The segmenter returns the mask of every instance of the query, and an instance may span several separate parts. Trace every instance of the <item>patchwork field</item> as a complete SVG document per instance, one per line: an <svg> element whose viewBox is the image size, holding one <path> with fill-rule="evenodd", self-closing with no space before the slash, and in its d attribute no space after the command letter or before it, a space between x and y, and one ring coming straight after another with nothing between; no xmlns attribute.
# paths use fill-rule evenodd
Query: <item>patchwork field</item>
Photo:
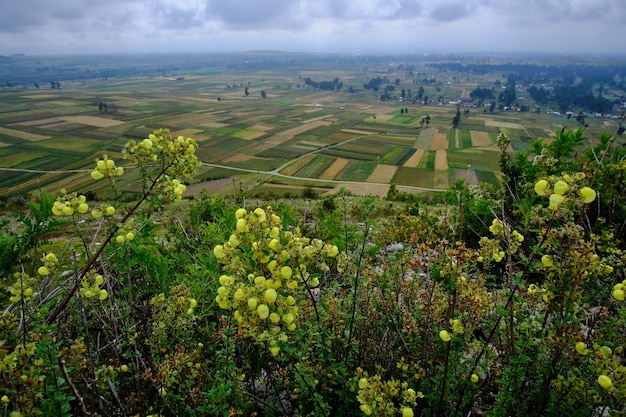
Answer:
<svg viewBox="0 0 626 417"><path fill-rule="evenodd" d="M391 182L405 190L418 191L409 187L444 190L456 179L497 183L499 154L495 142L498 132L507 132L512 140L510 152L527 151L529 141L538 137L549 138L555 130L564 126L575 127L577 122L552 115L497 111L492 115L473 108L454 130L451 125L456 109L455 105L392 100L380 101L379 94L361 87L379 73L357 64L339 64L330 71L327 65L290 63L273 69L238 68L193 69L174 82L164 75L95 79L88 82L66 82L60 91L36 87L2 88L3 100L0 104L0 168L11 168L0 173L0 195L35 191L38 186L53 193L60 188L83 190L93 187L88 172L95 158L107 154L123 165L121 150L129 139L140 140L158 128L169 128L172 134L195 138L200 145L196 155L206 164L197 176L189 180L189 194L197 195L204 186L209 192L231 193L233 178L250 188L263 187L263 192L294 192L309 184L322 192L343 187L357 194L385 195ZM446 94L446 104L449 98L468 97L473 85L479 85L486 77L476 75L458 85L452 84L443 91L436 85L423 85L425 94L432 98ZM301 85L304 76L320 80L332 73L345 83L340 91L324 91ZM417 91L416 80L401 71L396 73L396 90ZM614 122L589 120L588 132L592 135L615 128ZM123 188L135 190L131 174L119 183ZM432 70L420 63L416 69L426 76L437 76ZM278 171L282 176L280 185L271 179ZM107 111L103 112L97 103L107 103Z"/></svg>

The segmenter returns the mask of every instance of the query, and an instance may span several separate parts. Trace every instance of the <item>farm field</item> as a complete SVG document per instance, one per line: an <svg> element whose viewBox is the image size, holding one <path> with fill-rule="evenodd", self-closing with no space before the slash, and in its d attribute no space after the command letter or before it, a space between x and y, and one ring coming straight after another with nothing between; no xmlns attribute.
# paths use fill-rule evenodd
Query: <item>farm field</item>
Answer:
<svg viewBox="0 0 626 417"><path fill-rule="evenodd" d="M538 137L547 138L562 127L577 128L576 120L550 114L497 111L488 114L481 108L469 108L454 130L451 123L458 106L449 102L467 96L472 89L492 81L494 76L476 75L439 86L424 85L425 95L443 97L442 104L400 101L396 98L382 102L374 91L363 89L364 82L376 76L389 73L396 63L372 69L353 64L331 65L322 62L301 64L296 62L264 68L217 67L167 73L156 76L140 75L129 77L89 79L79 82L64 82L60 88L26 86L3 88L0 109L0 195L41 191L55 193L61 188L79 191L85 187L95 158L108 155L124 167L121 151L128 139L140 140L157 128L169 128L173 135L190 136L199 142L198 156L204 164L200 174L190 180L189 194L198 194L205 182L234 177L247 184L250 192L278 190L271 178L280 174L280 181L297 190L308 184L333 192L343 187L356 193L381 195L380 183L395 184L409 191L442 190L458 179L497 183L499 149L494 145L499 132L507 132L512 138L511 152L526 151L529 142ZM615 130L617 121L589 119L587 132L592 138L600 132ZM344 87L338 91L325 91L305 86L305 77L316 81L341 80ZM416 91L419 87L407 73L395 72L396 90ZM426 76L442 76L423 63L417 69ZM210 192L221 193L219 184L229 184L233 181L211 182ZM244 177L260 175L264 179L248 183ZM130 179L118 184L132 191Z"/></svg>

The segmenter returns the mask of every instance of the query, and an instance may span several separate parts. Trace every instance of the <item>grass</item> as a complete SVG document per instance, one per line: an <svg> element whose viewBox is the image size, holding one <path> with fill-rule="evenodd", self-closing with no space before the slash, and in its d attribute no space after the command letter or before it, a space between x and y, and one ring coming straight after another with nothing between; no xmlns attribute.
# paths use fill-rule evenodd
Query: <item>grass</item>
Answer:
<svg viewBox="0 0 626 417"><path fill-rule="evenodd" d="M435 162L436 152L431 150L426 150L428 151L425 151L424 155L420 161L418 168L430 170L434 170L435 166Z"/></svg>
<svg viewBox="0 0 626 417"><path fill-rule="evenodd" d="M472 143L470 131L465 129L461 129L460 132L460 147L463 148L472 148Z"/></svg>

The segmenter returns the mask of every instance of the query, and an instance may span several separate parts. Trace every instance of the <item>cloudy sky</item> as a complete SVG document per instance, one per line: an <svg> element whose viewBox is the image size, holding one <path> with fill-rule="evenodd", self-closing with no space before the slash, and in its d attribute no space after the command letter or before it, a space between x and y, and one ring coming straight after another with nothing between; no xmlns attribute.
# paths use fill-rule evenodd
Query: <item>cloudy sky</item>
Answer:
<svg viewBox="0 0 626 417"><path fill-rule="evenodd" d="M356 53L389 52L393 53L488 52L626 53L626 0L53 0L6 0L2 5L0 17L0 56L16 53L39 54L140 52L207 52L263 50L308 51Z"/></svg>

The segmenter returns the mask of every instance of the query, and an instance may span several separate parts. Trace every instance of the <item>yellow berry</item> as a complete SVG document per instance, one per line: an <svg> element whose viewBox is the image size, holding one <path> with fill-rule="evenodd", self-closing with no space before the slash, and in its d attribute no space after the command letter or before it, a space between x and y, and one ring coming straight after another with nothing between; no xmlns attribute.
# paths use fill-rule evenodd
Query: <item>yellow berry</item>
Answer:
<svg viewBox="0 0 626 417"><path fill-rule="evenodd" d="M609 389L613 384L611 378L605 375L600 375L598 378L598 382L601 387L605 389Z"/></svg>
<svg viewBox="0 0 626 417"><path fill-rule="evenodd" d="M77 207L77 211L82 214L87 213L87 212L89 209L89 207L87 203L82 203Z"/></svg>
<svg viewBox="0 0 626 417"><path fill-rule="evenodd" d="M247 230L247 224L245 219L243 218L241 218L237 220L236 226L236 230L240 233L245 233Z"/></svg>
<svg viewBox="0 0 626 417"><path fill-rule="evenodd" d="M109 215L113 215L115 212L115 208L112 206L108 206L105 210L106 214Z"/></svg>
<svg viewBox="0 0 626 417"><path fill-rule="evenodd" d="M128 366L124 364L124 366L123 364L120 368L120 371L124 373L128 371Z"/></svg>
<svg viewBox="0 0 626 417"><path fill-rule="evenodd" d="M478 375L474 374L471 375L471 380L473 383L477 383L479 380L479 379Z"/></svg>
<svg viewBox="0 0 626 417"><path fill-rule="evenodd" d="M587 346L583 341L576 343L576 350L579 354L584 355L588 354L587 353Z"/></svg>
<svg viewBox="0 0 626 417"><path fill-rule="evenodd" d="M439 337L445 342L449 342L451 339L449 333L445 330L441 330L439 333Z"/></svg>
<svg viewBox="0 0 626 417"><path fill-rule="evenodd" d="M414 415L412 408L408 407L403 407L401 412L402 416L403 417L413 417Z"/></svg>
<svg viewBox="0 0 626 417"><path fill-rule="evenodd" d="M365 389L369 385L368 382L367 378L361 378L358 383L360 389Z"/></svg>
<svg viewBox="0 0 626 417"><path fill-rule="evenodd" d="M555 193L556 194L551 194L550 197L549 209L553 211L557 211L558 207L565 199L563 196Z"/></svg>
<svg viewBox="0 0 626 417"><path fill-rule="evenodd" d="M246 217L247 216L247 212L245 209L241 208L235 212L235 215L236 219L242 219Z"/></svg>
<svg viewBox="0 0 626 417"><path fill-rule="evenodd" d="M539 180L535 185L535 187L534 188L536 193L540 196L544 196L546 193L546 189L548 185L548 182L545 180Z"/></svg>
<svg viewBox="0 0 626 417"><path fill-rule="evenodd" d="M213 252L216 257L216 258L220 259L225 257L225 254L224 249L222 245L217 245L216 247L215 245Z"/></svg>
<svg viewBox="0 0 626 417"><path fill-rule="evenodd" d="M567 183L563 181L557 181L554 186L554 193L560 196L561 196L566 193L569 189L569 187Z"/></svg>
<svg viewBox="0 0 626 417"><path fill-rule="evenodd" d="M371 407L366 404L362 404L360 407L360 409L364 414L368 416L372 414L372 410Z"/></svg>
<svg viewBox="0 0 626 417"><path fill-rule="evenodd" d="M261 320L264 320L268 318L269 314L269 309L267 305L263 304L260 304L256 309L258 315Z"/></svg>
<svg viewBox="0 0 626 417"><path fill-rule="evenodd" d="M276 301L277 295L276 289L270 288L264 291L264 299L268 304L272 304Z"/></svg>
<svg viewBox="0 0 626 417"><path fill-rule="evenodd" d="M550 267L554 265L553 264L551 257L548 255L543 255L541 259L542 264L546 267Z"/></svg>
<svg viewBox="0 0 626 417"><path fill-rule="evenodd" d="M588 204L594 201L596 197L596 191L592 189L589 187L584 187L579 190L579 193L583 200L583 203Z"/></svg>
<svg viewBox="0 0 626 417"><path fill-rule="evenodd" d="M292 275L292 269L288 266L283 266L281 269L281 276L285 279L289 279Z"/></svg>
<svg viewBox="0 0 626 417"><path fill-rule="evenodd" d="M613 296L616 300L621 301L623 301L625 297L625 294L623 290L622 290L617 289L613 291Z"/></svg>
<svg viewBox="0 0 626 417"><path fill-rule="evenodd" d="M39 275L44 276L49 275L50 271L49 270L46 266L43 266L39 267L37 272L38 272Z"/></svg>
<svg viewBox="0 0 626 417"><path fill-rule="evenodd" d="M265 211L261 208L256 208L254 211L254 213L257 217L260 222L265 222L267 219Z"/></svg>

